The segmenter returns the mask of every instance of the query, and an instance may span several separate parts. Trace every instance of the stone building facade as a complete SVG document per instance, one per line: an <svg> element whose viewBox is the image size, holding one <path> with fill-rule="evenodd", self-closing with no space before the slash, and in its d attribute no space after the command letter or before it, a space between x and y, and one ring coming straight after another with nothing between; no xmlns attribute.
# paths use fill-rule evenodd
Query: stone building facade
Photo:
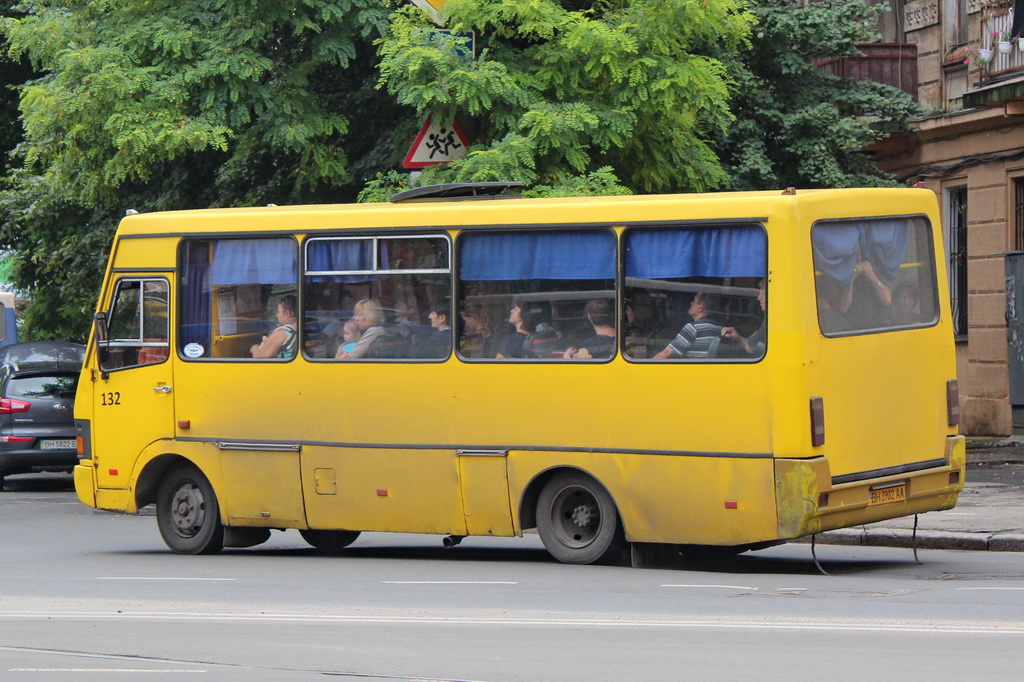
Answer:
<svg viewBox="0 0 1024 682"><path fill-rule="evenodd" d="M895 173L909 184L919 183L935 192L941 206L950 291L956 337L962 432L975 435L1008 435L1014 430L1015 412L1018 430L1024 432L1024 405L1011 409L1006 312L1006 253L1024 249L1024 40L1011 40L1021 28L1014 24L1015 13L1021 16L1020 26L1024 26L1024 0L891 0L891 11L883 24L883 43L871 47L877 53L889 52L888 60L879 57L869 76L915 94L926 113L915 125L912 133L895 136L872 149L880 166Z"/></svg>

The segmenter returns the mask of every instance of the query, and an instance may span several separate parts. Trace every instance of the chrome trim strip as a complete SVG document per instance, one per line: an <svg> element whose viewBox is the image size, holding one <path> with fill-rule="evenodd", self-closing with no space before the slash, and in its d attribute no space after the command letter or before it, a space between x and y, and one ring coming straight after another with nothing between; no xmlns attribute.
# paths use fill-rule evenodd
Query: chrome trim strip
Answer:
<svg viewBox="0 0 1024 682"><path fill-rule="evenodd" d="M877 478L914 472L932 468L947 466L948 462L945 457L941 457L923 461L847 474L832 477L831 482L833 486Z"/></svg>
<svg viewBox="0 0 1024 682"><path fill-rule="evenodd" d="M236 442L216 441L217 448L221 450L244 451L264 451L287 452L299 452L302 448L302 444L288 443L268 443L246 442Z"/></svg>
<svg viewBox="0 0 1024 682"><path fill-rule="evenodd" d="M475 451L506 452L514 450L541 452L595 453L600 454L630 454L749 459L771 459L775 456L770 452L714 452L585 447L568 445L564 446L508 445L498 447L492 447L464 444L376 443L321 441L276 441L263 442L237 440L227 441L213 437L179 437L173 440L184 442L213 443L220 447L225 444L233 447L221 449L276 449L284 451L294 451L306 446L315 446L370 449Z"/></svg>

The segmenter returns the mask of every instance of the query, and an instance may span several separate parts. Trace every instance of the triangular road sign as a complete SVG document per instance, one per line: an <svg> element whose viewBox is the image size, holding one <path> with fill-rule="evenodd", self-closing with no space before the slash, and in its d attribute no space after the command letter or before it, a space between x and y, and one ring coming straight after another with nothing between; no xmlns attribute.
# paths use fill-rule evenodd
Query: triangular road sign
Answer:
<svg viewBox="0 0 1024 682"><path fill-rule="evenodd" d="M470 144L457 122L453 121L443 124L433 124L432 117L428 117L408 152L402 164L403 168L416 169L451 161L464 157Z"/></svg>

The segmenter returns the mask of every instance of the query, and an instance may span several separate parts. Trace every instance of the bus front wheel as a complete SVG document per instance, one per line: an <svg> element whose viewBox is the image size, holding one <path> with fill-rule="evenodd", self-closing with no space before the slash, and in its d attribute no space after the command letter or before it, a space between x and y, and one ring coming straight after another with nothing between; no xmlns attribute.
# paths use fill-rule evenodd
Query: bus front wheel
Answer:
<svg viewBox="0 0 1024 682"><path fill-rule="evenodd" d="M167 546L178 554L215 554L224 547L224 528L220 519L219 505L211 484L198 468L190 464L174 467L161 481L157 496L157 521L160 532Z"/></svg>
<svg viewBox="0 0 1024 682"><path fill-rule="evenodd" d="M338 551L352 544L360 535L360 531L300 529L300 534L306 542L318 550L328 552Z"/></svg>
<svg viewBox="0 0 1024 682"><path fill-rule="evenodd" d="M567 471L555 475L544 486L538 499L536 516L538 533L547 551L560 562L573 564L589 564L611 560L625 548L625 542L620 520L612 497L601 484L581 472Z"/></svg>

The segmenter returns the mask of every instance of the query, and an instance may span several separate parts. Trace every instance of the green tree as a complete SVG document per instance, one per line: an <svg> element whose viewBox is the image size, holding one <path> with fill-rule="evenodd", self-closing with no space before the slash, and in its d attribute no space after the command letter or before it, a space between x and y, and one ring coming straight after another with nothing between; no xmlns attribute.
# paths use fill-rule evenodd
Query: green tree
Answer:
<svg viewBox="0 0 1024 682"><path fill-rule="evenodd" d="M895 185L895 178L879 169L864 148L895 131L909 129L910 118L919 112L908 93L871 81L859 82L827 73L813 64L828 57L844 58L858 53L857 44L873 41L878 12L887 11L887 6L870 7L860 0L823 0L806 4L797 0L756 0L751 8L759 21L749 44L728 62L730 75L737 82L731 110L737 119L717 146L733 189L764 189L782 187L837 187Z"/></svg>
<svg viewBox="0 0 1024 682"><path fill-rule="evenodd" d="M127 207L141 211L204 207L353 199L366 178L398 163L398 122L410 116L376 88L376 56L373 44L387 22L387 10L376 0L131 0L25 0L17 8L21 16L7 16L0 25L12 59L28 58L42 77L22 88L20 103L25 135L0 197L0 247L13 250L16 283L34 293L34 303L29 312L29 334L80 339L86 334L113 229Z"/></svg>
<svg viewBox="0 0 1024 682"><path fill-rule="evenodd" d="M632 0L497 2L490 0L448 0L442 12L455 38L439 34L421 9L410 7L397 11L381 44L381 83L404 105L445 120L458 116L472 139L472 152L463 160L425 170L420 182L516 180L557 193L644 191L653 192L706 190L722 184L727 178L709 142L732 122L727 103L729 79L720 57L742 46L752 21L741 0ZM472 30L477 36L477 59L466 59L463 35ZM379 182L391 188L399 178L390 175ZM367 196L380 196L372 187Z"/></svg>

